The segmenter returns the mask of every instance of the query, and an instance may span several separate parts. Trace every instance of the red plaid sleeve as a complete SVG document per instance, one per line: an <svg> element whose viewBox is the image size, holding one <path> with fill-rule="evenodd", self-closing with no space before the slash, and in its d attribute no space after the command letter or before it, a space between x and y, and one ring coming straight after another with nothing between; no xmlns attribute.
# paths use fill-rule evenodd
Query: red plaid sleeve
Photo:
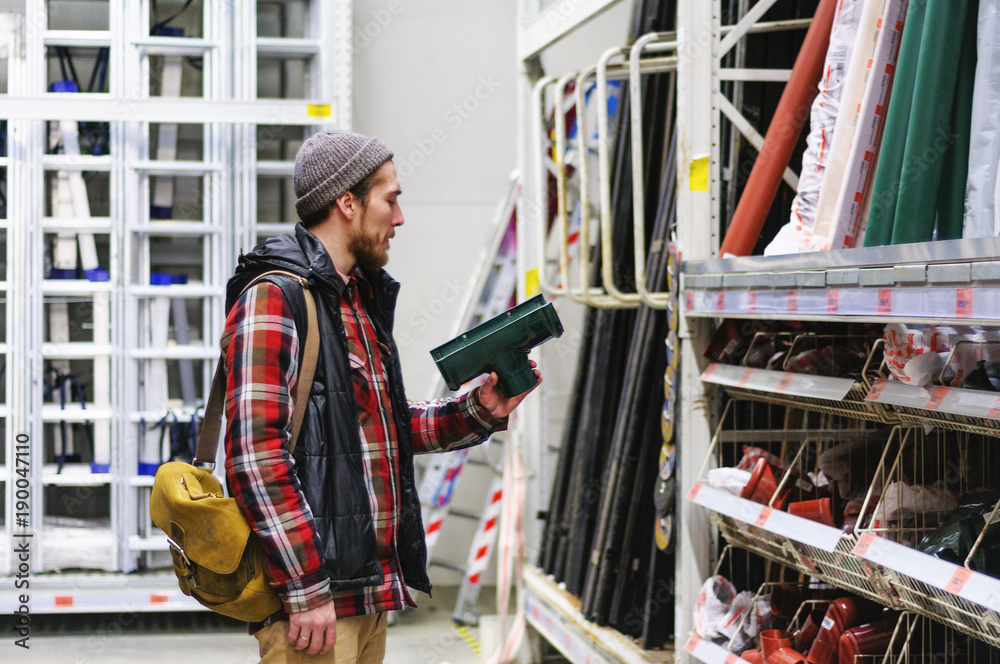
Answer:
<svg viewBox="0 0 1000 664"><path fill-rule="evenodd" d="M493 433L507 429L507 418L496 419L479 401L479 387L462 396L440 399L428 402L410 402L409 406L413 439L413 452L419 454L456 450L482 443Z"/></svg>
<svg viewBox="0 0 1000 664"><path fill-rule="evenodd" d="M289 437L293 407L292 395L298 371L299 341L292 312L282 296L281 289L273 284L262 283L244 293L229 315L222 341L228 374L227 387L226 475L238 504L262 542L268 558L270 583L282 598L286 613L308 611L333 599L324 562L317 549L315 527L309 504L305 502L294 468L294 461L285 448Z"/></svg>

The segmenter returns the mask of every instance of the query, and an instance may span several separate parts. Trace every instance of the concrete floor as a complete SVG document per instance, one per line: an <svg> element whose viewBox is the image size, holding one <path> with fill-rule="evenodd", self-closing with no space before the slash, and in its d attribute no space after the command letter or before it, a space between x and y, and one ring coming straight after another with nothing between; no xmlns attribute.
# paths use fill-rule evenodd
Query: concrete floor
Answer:
<svg viewBox="0 0 1000 664"><path fill-rule="evenodd" d="M4 625L4 637L0 644L0 662L35 664L113 664L207 662L214 664L254 664L259 660L255 641L240 624L212 620L210 615L197 613L168 616L144 615L138 624L122 628L112 616L65 616L58 619L34 620L29 651L13 645L15 637ZM386 661L395 664L471 664L485 661L485 657L479 657L450 619L455 600L455 589L436 589L433 600L424 596L418 602L420 608L400 613L396 625L389 628ZM481 598L480 607L484 614L483 628L470 628L470 633L477 641L484 637L483 647L489 648L496 637L486 631L496 622L489 617L491 598Z"/></svg>

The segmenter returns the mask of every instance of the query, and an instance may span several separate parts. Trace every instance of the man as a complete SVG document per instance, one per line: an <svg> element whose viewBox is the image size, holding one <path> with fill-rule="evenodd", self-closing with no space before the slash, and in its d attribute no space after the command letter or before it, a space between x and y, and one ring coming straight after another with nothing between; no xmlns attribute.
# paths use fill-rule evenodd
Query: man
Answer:
<svg viewBox="0 0 1000 664"><path fill-rule="evenodd" d="M242 258L227 291L228 318L222 341L228 370L227 400L226 473L235 498L263 543L269 562L269 578L284 607L260 625L250 625L259 642L262 662L381 662L385 651L386 611L415 606L406 586L429 592L424 541L412 461L413 454L462 448L483 442L491 433L506 428L506 418L528 392L508 399L497 388L495 374L465 396L426 403L406 402L392 327L398 284L384 272L391 240L404 221L398 202L401 191L389 148L376 139L345 131L325 131L308 139L297 154L293 179L301 222L292 233L265 241ZM289 277L270 276L243 292L255 276L272 269L288 270L306 278L316 301L320 349L308 407L293 456L287 450L295 387L306 315L301 287Z"/></svg>

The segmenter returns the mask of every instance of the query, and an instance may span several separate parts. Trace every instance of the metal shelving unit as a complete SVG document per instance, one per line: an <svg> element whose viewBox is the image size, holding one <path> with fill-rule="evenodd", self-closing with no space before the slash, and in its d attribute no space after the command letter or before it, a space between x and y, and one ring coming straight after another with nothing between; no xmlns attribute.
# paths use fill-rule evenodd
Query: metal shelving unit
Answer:
<svg viewBox="0 0 1000 664"><path fill-rule="evenodd" d="M682 265L682 280L686 287L686 315L693 319L727 318L887 323L900 321L928 324L951 322L996 326L1000 322L992 305L1000 243L992 238L818 253L792 257L756 257L692 262ZM1000 648L1000 581L962 565L935 558L891 539L897 535L883 528L859 528L848 534L709 487L704 475L688 485L687 501L706 508L726 542L896 609L909 611ZM863 382L712 363L702 373L703 385L719 385L734 398L838 415L847 420L897 425L878 468L880 487L899 480L903 441L922 437L925 430L948 432L988 443L1000 434L996 393L944 386L919 387L888 380L865 370ZM942 442L931 442L935 454L947 455ZM882 505L878 496L870 496L871 506ZM822 314L817 297L830 307ZM720 426L712 445L724 435Z"/></svg>
<svg viewBox="0 0 1000 664"><path fill-rule="evenodd" d="M678 503L676 652L683 661L738 663L737 656L691 635L693 607L702 581L711 574L716 533L741 548L907 613L908 630L938 622L996 647L1000 581L909 549L869 531L851 534L710 488L705 481L703 463L719 440L713 433L717 401L725 390L735 399L793 408L904 431L927 426L974 436L996 437L1000 423L997 396L956 388L917 388L883 381L873 371L862 380L791 375L781 371L713 364L702 357L718 318L745 320L1000 325L1000 240L989 238L787 256L717 259L723 192L722 142L737 133L759 149L763 133L739 113L732 96L743 81L787 81L789 70L766 71L724 66L726 54L741 53L747 33L808 28L809 20L763 21L774 0L743 3L744 16L733 25L722 25L721 3L690 0L678 3L677 123L681 126L678 165L678 238L683 255L680 330L680 394L678 436L683 450L675 470L687 499ZM522 2L518 45L524 75L520 86L522 167L526 173L539 146L531 131L539 101L532 83L541 79L539 53L614 3L579 3L570 17L558 14L559 6ZM528 574L528 606L539 611L532 624L552 642L566 638L565 655L573 662L604 661L605 652L585 639L544 628L553 618L557 599L531 592L532 578ZM544 254L531 234L518 233L519 264L533 269ZM538 410L528 412L519 435L541 440L544 419ZM542 200L537 182L525 181L524 201ZM580 616L563 605L562 623L580 621ZM733 439L761 434L753 431L721 432ZM535 481L534 491L545 496L544 478ZM908 646L894 661L913 660ZM785 180L794 186L797 174L786 170Z"/></svg>
<svg viewBox="0 0 1000 664"><path fill-rule="evenodd" d="M94 2L80 30L50 0L27 0L31 30L22 15L5 15L0 22L0 48L6 58L8 87L0 97L0 118L7 119L7 149L0 162L7 171L8 216L24 222L2 227L6 259L4 319L5 398L0 401L5 440L0 466L3 512L0 541L11 543L15 435L30 439L30 524L22 530L37 533L31 571L38 575L35 611L113 610L127 600L146 611L198 607L178 592L173 576L156 571L169 564L165 539L148 521L149 472L160 462L159 430L151 430L168 412L186 422L198 416L214 369L223 322L224 288L239 253L257 241L257 138L260 126L280 136L306 137L318 127L350 127L351 2L344 0L290 0L280 3L203 0L192 5L163 32L151 35L152 3L117 0ZM104 428L111 443L108 458L61 465L53 456L53 437L60 424ZM86 78L100 48L108 50L105 93L48 92L48 84L60 78L59 48L68 48ZM67 237L78 243L84 260L92 237L100 267L108 273L73 279L47 278L47 248ZM50 362L107 379L107 390L87 390L85 399L42 400L43 367ZM93 216L59 209L56 193L60 178L72 180L80 174L94 203ZM65 149L79 122L104 124L108 149L97 156ZM258 57L289 69L288 87L257 94ZM303 34L257 35L257 18L279 6ZM296 143L290 141L279 161L263 159L260 172L289 180ZM52 305L69 306L74 324L69 337L50 337ZM0 575L13 569L12 547L0 557ZM50 155L52 132L60 132L64 150ZM165 190L175 204L168 215L161 210ZM77 506L79 514L48 510L67 503ZM296 89L291 81L301 74L309 83Z"/></svg>

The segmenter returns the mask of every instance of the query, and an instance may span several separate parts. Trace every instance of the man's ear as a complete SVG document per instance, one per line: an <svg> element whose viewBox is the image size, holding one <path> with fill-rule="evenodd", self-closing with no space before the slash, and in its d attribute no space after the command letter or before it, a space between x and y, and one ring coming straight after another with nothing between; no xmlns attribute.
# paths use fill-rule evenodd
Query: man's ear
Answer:
<svg viewBox="0 0 1000 664"><path fill-rule="evenodd" d="M353 219L358 208L356 197L349 191L343 194L335 200L335 204L342 214L350 221Z"/></svg>

